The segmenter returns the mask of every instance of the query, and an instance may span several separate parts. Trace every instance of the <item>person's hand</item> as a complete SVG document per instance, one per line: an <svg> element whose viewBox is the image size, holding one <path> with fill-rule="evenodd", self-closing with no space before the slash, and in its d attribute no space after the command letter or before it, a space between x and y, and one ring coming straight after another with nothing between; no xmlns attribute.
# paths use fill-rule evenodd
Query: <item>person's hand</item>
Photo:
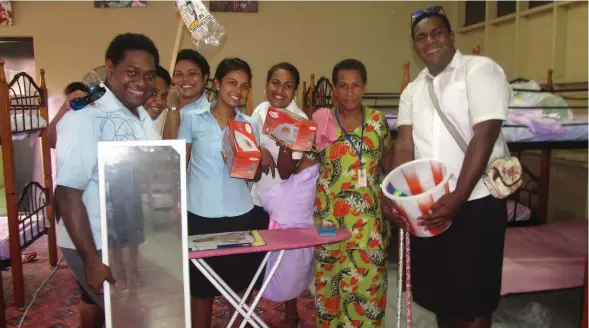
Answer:
<svg viewBox="0 0 589 328"><path fill-rule="evenodd" d="M293 150L284 144L285 143L279 142L277 140L276 144L279 148L279 154L285 153L283 154L288 155L292 157Z"/></svg>
<svg viewBox="0 0 589 328"><path fill-rule="evenodd" d="M275 177L275 172L276 164L271 154L266 148L263 147L261 148L262 158L261 160L262 172L267 175L271 170L272 176L274 179Z"/></svg>
<svg viewBox="0 0 589 328"><path fill-rule="evenodd" d="M109 267L98 261L93 264L85 265L86 280L89 286L97 291L102 292L103 288L103 283L106 281L114 285L115 281Z"/></svg>
<svg viewBox="0 0 589 328"><path fill-rule="evenodd" d="M419 225L423 226L430 231L443 230L449 225L461 206L466 200L460 195L455 192L452 192L441 197L432 207L429 215L422 216L417 219Z"/></svg>
<svg viewBox="0 0 589 328"><path fill-rule="evenodd" d="M168 95L166 99L167 103L167 108L173 108L173 107L179 110L178 105L179 107L179 101L180 97L178 89L173 83L169 88L168 93Z"/></svg>
<svg viewBox="0 0 589 328"><path fill-rule="evenodd" d="M76 98L83 98L87 96L86 92L79 90L77 90L68 95L66 99L62 105L59 110L59 114L63 115L72 109L70 105L71 100L75 99Z"/></svg>
<svg viewBox="0 0 589 328"><path fill-rule="evenodd" d="M411 231L411 226L408 219L402 216L392 200L391 200L381 193L380 196L381 208L383 216L390 221L392 221L398 228L403 229L407 231Z"/></svg>

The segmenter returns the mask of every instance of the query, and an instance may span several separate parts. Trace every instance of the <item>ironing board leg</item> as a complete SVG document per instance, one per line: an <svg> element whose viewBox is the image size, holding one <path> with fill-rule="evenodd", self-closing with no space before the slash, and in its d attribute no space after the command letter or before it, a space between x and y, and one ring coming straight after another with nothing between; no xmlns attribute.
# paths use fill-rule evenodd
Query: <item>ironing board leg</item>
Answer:
<svg viewBox="0 0 589 328"><path fill-rule="evenodd" d="M236 310L240 314L244 317L248 317L246 311L250 309L246 304L240 305L240 297L224 282L222 278L218 276L203 259L196 259L191 261L199 270L219 291ZM260 318L254 313L253 313L249 322L255 328L268 328Z"/></svg>
<svg viewBox="0 0 589 328"><path fill-rule="evenodd" d="M262 271L266 264L270 254L270 252L268 252L265 256L258 269L255 275L243 296L242 297L240 303L239 301L239 306L242 307L248 306L246 302L255 285L255 284L262 272ZM238 313L234 312L232 317L228 325L228 327L233 327L233 323L237 318ZM247 307L245 311L249 310Z"/></svg>
<svg viewBox="0 0 589 328"><path fill-rule="evenodd" d="M277 258L275 262L263 283L258 293L252 303L245 318L239 328L244 328L247 322L251 320L249 316L255 315L254 312L255 308L260 300L264 292L275 273L283 257L285 250L280 250ZM268 252L264 260L265 263L271 253L272 252ZM252 283L252 287L257 279L257 274ZM262 266L259 267L258 273L262 272ZM264 263L261 265L266 265ZM236 314L233 315L236 316Z"/></svg>

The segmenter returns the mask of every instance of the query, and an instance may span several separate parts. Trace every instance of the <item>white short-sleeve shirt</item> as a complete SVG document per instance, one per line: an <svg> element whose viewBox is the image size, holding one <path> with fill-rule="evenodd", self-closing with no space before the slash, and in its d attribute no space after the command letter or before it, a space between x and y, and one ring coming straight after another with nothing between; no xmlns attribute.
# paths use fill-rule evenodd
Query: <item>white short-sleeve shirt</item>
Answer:
<svg viewBox="0 0 589 328"><path fill-rule="evenodd" d="M407 87L403 92L400 99L397 126L411 125L415 150L415 158L435 158L447 164L454 177L450 181L451 190L455 189L465 156L463 152L443 124L429 96L427 80L433 78L434 89L442 111L468 144L474 135L473 126L486 120L507 120L508 108L511 97L511 88L501 67L488 57L463 55L457 50L452 61L445 70L436 76L432 77L426 67ZM502 133L495 142L489 163L508 154L508 149ZM469 201L482 198L490 194L481 179L470 194Z"/></svg>
<svg viewBox="0 0 589 328"><path fill-rule="evenodd" d="M143 107L138 108L139 118L135 116L121 103L107 87L103 85L107 91L100 99L78 111L69 111L57 125L56 162L56 185L84 190L83 199L88 215L96 247L101 249L101 231L99 201L97 159L97 146L100 141L156 140L161 138L158 134L151 118ZM62 221L58 225L58 246L71 249L76 249Z"/></svg>
<svg viewBox="0 0 589 328"><path fill-rule="evenodd" d="M261 201L261 196L273 186L283 181L280 177L278 171L276 170L274 179L271 174L273 173L263 174L260 180L252 185L251 193L253 200L255 206L262 206ZM252 119L258 127L259 131L263 131L263 126L270 103L267 101L258 105L255 109L252 115ZM275 162L278 160L279 148L274 140L265 134L263 132L260 136L261 145L260 146L267 149L272 156ZM307 115L299 108L294 100L293 100L286 109L291 112L308 119ZM302 152L293 152L292 158L299 161L302 157Z"/></svg>

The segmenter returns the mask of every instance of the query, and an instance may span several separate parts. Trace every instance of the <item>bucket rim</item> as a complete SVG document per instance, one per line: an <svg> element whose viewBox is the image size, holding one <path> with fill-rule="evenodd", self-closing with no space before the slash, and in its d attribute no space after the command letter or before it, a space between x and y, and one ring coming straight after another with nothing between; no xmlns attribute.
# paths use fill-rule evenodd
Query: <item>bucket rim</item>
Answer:
<svg viewBox="0 0 589 328"><path fill-rule="evenodd" d="M401 201L407 201L412 200L423 197L423 194L407 196L395 196L389 193L386 187L387 186L387 182L390 177L392 173L402 169L412 164L423 162L436 162L441 164L446 169L447 173L443 180L438 184L435 187L446 184L452 177L454 173L450 172L448 166L442 161L438 159L432 158L425 158L423 159L413 160L409 162L403 164L399 166L387 174L383 180L381 184L381 189L384 195L388 198L394 201L400 200Z"/></svg>

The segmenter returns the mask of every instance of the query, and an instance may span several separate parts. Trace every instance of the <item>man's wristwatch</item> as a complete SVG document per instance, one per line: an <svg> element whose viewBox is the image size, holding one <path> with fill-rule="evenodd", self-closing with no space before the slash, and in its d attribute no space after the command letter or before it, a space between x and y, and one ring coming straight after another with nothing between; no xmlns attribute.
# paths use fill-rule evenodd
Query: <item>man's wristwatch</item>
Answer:
<svg viewBox="0 0 589 328"><path fill-rule="evenodd" d="M177 109L177 107L173 106L169 107L169 110L172 111L176 111Z"/></svg>

